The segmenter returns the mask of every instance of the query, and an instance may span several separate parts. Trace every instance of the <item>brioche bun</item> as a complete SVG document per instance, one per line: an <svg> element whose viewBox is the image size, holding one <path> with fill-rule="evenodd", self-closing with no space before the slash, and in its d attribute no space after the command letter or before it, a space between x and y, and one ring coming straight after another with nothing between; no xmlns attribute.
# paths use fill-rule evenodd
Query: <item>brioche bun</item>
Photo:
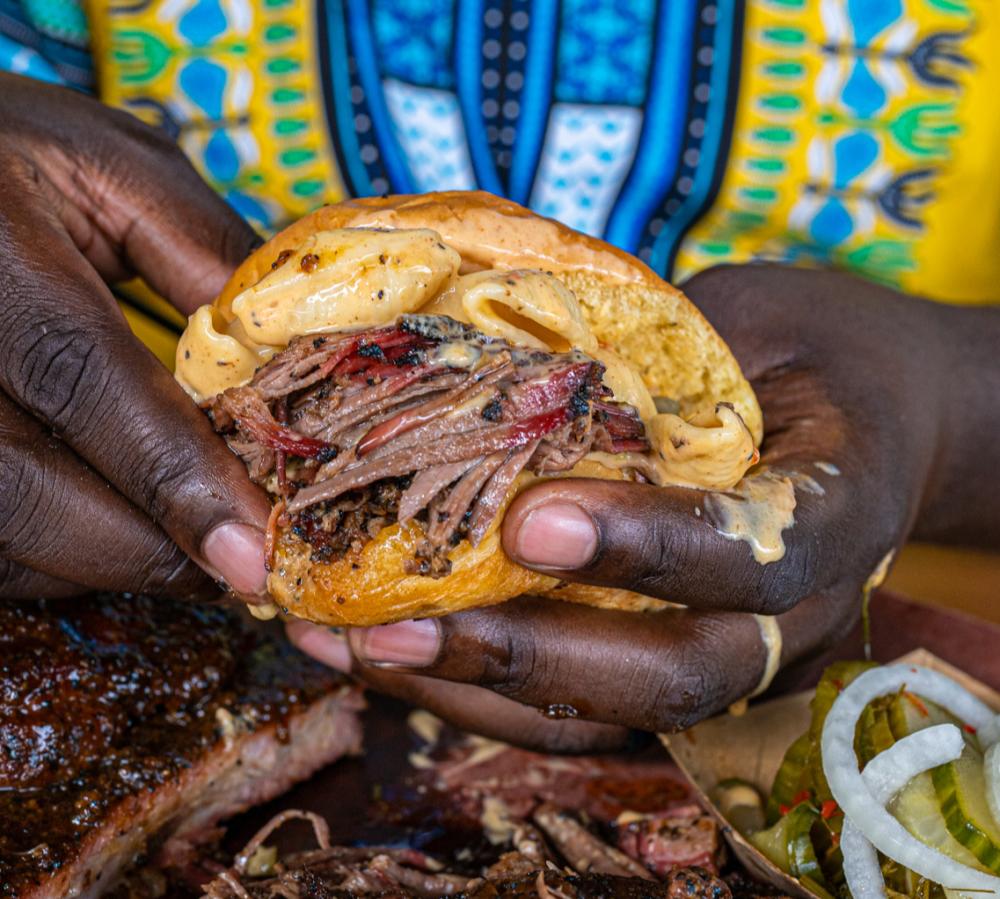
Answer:
<svg viewBox="0 0 1000 899"><path fill-rule="evenodd" d="M225 321L233 320L232 300L271 271L273 262L285 251L293 251L315 232L354 227L431 229L462 256L462 273L485 269L541 269L555 274L575 295L597 340L618 352L638 371L652 394L676 401L682 417L689 419L713 411L719 402L729 403L739 413L757 445L762 438L762 415L752 390L727 346L690 301L639 261L604 242L537 215L516 204L482 192L449 192L432 194L354 200L322 208L289 226L258 249L238 268L215 302L215 312ZM268 587L277 605L291 615L331 625L376 625L409 618L434 616L496 603L527 592L617 609L642 610L663 606L663 602L620 590L564 583L514 564L502 550L499 531L503 512L516 495L539 478L522 472L484 539L475 547L463 540L450 554L451 573L438 579L406 573L405 562L414 556L423 531L413 522L390 525L358 550L330 562L312 560L310 546L289 530L278 530ZM623 477L618 471L585 460L570 472L571 476Z"/></svg>

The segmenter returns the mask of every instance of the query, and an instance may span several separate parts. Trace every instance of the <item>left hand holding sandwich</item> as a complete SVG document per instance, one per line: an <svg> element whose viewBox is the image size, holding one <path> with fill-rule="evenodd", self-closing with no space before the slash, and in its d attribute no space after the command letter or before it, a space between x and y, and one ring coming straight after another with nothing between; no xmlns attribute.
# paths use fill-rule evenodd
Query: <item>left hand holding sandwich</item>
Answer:
<svg viewBox="0 0 1000 899"><path fill-rule="evenodd" d="M994 312L955 309L927 303L838 274L765 267L715 269L691 280L684 289L731 347L762 404L766 430L761 461L796 482L794 524L782 532L783 557L761 565L748 542L723 536L725 511L701 491L594 480L552 480L528 489L510 507L503 524L503 547L516 562L570 581L621 588L681 603L689 608L637 614L530 597L433 619L351 630L348 641L327 629L295 621L288 631L302 649L390 693L417 701L466 727L519 742L567 749L613 745L622 732L574 721L550 721L538 712L649 730L680 729L753 692L764 679L769 657L758 616L773 616L781 630L780 663L786 666L833 643L855 624L865 590L883 577L892 553L910 536L984 546L1000 545L1000 516L989 498L995 462L985 448L1000 443L995 409L998 375L992 355L1000 325Z"/></svg>

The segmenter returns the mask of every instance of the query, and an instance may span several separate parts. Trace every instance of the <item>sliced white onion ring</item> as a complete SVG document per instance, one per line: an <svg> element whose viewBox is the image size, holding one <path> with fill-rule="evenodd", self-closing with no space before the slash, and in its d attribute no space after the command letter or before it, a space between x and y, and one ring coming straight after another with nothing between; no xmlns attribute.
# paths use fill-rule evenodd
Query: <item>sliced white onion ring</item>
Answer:
<svg viewBox="0 0 1000 899"><path fill-rule="evenodd" d="M986 797L991 815L995 823L1000 827L1000 743L995 743L986 750L984 761L984 776L987 789Z"/></svg>
<svg viewBox="0 0 1000 899"><path fill-rule="evenodd" d="M883 809L890 799L915 777L932 768L960 757L965 744L961 733L956 726L942 723L906 736L872 759L861 773L864 783L871 791L873 797ZM875 849L850 819L845 817L841 837L844 874L853 899L884 899L886 894L884 880Z"/></svg>
<svg viewBox="0 0 1000 899"><path fill-rule="evenodd" d="M944 707L959 719L980 731L993 723L996 716L988 707L947 677L927 669L902 665L894 665L870 670L860 676L843 690L833 704L824 724L821 743L823 768L833 797L849 821L883 854L920 875L947 888L1000 893L1000 879L960 863L919 841L878 802L859 771L853 743L857 723L866 705L872 700L905 688Z"/></svg>

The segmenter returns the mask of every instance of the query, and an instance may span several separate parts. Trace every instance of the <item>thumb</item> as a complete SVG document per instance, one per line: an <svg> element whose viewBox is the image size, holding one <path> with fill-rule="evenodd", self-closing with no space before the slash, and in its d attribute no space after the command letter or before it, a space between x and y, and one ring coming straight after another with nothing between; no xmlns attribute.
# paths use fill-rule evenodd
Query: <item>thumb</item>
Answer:
<svg viewBox="0 0 1000 899"><path fill-rule="evenodd" d="M780 532L773 560L754 554L749 543L727 531L713 504L721 496L693 490L598 480L559 480L534 486L518 497L505 516L502 532L505 552L519 563L571 581L625 589L695 608L773 614L785 611L839 577L836 551L817 552L811 535L830 531L829 522L837 519L842 507L842 493L831 489L818 496L795 488L790 477L786 489L795 491L794 524Z"/></svg>

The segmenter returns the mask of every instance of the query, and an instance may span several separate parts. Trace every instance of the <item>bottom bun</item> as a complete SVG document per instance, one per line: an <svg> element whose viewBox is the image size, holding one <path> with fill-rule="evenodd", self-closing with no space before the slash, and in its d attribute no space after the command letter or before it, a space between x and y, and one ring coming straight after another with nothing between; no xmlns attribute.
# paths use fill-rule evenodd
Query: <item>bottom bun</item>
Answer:
<svg viewBox="0 0 1000 899"><path fill-rule="evenodd" d="M498 604L524 593L620 611L656 611L673 605L626 590L563 581L517 565L508 557L501 546L500 527L507 507L516 495L541 479L522 473L483 540L475 547L463 540L449 555L451 573L439 579L406 572L407 562L413 559L425 532L414 521L388 526L362 547L334 561L312 560L312 547L287 528L278 530L268 590L283 613L332 626L373 626L414 618L436 617L468 609ZM620 480L621 473L584 460L571 474Z"/></svg>
<svg viewBox="0 0 1000 899"><path fill-rule="evenodd" d="M542 593L556 586L559 580L527 569L511 561L500 546L499 522L502 516L497 516L493 527L476 547L464 541L450 553L451 573L439 579L406 572L406 562L413 559L424 532L416 522L389 525L363 547L329 563L311 559L312 548L289 530L279 531L268 588L275 602L283 612L319 623L341 626L371 626L414 618L435 617L466 609L499 603L524 593Z"/></svg>

